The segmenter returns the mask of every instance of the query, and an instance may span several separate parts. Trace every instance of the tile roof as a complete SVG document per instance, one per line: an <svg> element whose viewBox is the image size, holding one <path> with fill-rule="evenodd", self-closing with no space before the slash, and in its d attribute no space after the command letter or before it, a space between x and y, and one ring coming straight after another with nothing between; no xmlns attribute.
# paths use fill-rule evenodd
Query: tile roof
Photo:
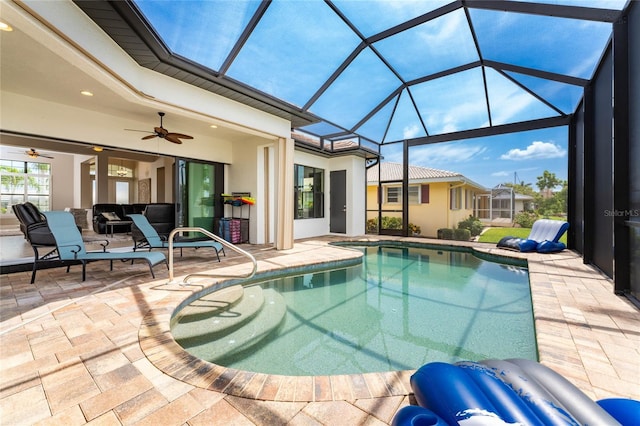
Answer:
<svg viewBox="0 0 640 426"><path fill-rule="evenodd" d="M441 179L446 178L454 178L456 177L463 178L462 174L455 172L430 168L426 167L416 166L409 165L409 180ZM402 180L403 172L403 167L401 163L385 162L381 162L380 167L382 181ZM374 166L367 170L367 182L376 182L379 180L378 173L378 167Z"/></svg>
<svg viewBox="0 0 640 426"><path fill-rule="evenodd" d="M514 199L517 200L533 200L534 198L535 197L531 196L525 194L515 193L514 195ZM494 199L510 199L512 194L508 193L500 193L498 194L492 195L493 200Z"/></svg>

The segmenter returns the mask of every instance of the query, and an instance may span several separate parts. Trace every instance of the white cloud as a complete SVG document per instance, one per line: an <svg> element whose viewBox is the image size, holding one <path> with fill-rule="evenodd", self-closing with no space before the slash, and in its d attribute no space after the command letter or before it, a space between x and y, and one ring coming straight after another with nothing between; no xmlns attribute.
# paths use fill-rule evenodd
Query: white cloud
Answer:
<svg viewBox="0 0 640 426"><path fill-rule="evenodd" d="M465 162L480 158L487 151L486 147L478 145L454 144L435 144L417 148L412 148L410 154L412 164L416 164L425 165L429 167Z"/></svg>
<svg viewBox="0 0 640 426"><path fill-rule="evenodd" d="M497 172L491 173L491 176L498 177L510 176L511 174L511 173L504 171L501 171Z"/></svg>
<svg viewBox="0 0 640 426"><path fill-rule="evenodd" d="M441 19L430 21L428 25L419 28L417 35L427 46L434 44L442 44L444 40L453 40L457 36L458 36L464 24L466 28L466 21L464 18L464 14L461 12L454 12L444 16ZM456 52L454 48L449 51L444 53L450 55Z"/></svg>
<svg viewBox="0 0 640 426"><path fill-rule="evenodd" d="M500 156L500 159L507 160L526 160L537 159L560 158L565 156L566 151L559 146L551 142L534 141L525 149L510 149L507 153Z"/></svg>
<svg viewBox="0 0 640 426"><path fill-rule="evenodd" d="M420 128L417 124L413 124L408 126L403 129L403 135L404 139L410 139L415 137L419 134L420 130Z"/></svg>

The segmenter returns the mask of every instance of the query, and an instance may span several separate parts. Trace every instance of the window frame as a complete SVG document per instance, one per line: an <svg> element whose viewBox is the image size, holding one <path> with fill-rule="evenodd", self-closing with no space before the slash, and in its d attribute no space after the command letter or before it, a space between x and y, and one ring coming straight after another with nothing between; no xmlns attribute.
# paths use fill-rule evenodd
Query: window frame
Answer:
<svg viewBox="0 0 640 426"><path fill-rule="evenodd" d="M402 204L402 186L394 185L386 185L385 188L385 204ZM424 185L418 184L409 185L408 189L409 205L417 205L422 204L422 186ZM390 190L394 190L392 191L398 193L394 195L395 201L390 201Z"/></svg>
<svg viewBox="0 0 640 426"><path fill-rule="evenodd" d="M453 187L455 188L450 188L450 210L461 210L462 208L463 194L463 188L461 187Z"/></svg>
<svg viewBox="0 0 640 426"><path fill-rule="evenodd" d="M465 189L465 209L469 210L473 210L474 209L475 193L469 189Z"/></svg>
<svg viewBox="0 0 640 426"><path fill-rule="evenodd" d="M52 164L45 162L26 161L20 160L0 159L0 177L10 176L22 178L22 190L19 192L5 192L2 184L0 188L0 201L2 204L0 211L0 215L12 215L11 205L27 202L31 202L37 206L41 211L48 211L51 207L52 175ZM22 171L10 171L5 169L14 168ZM41 191L41 185L46 187L46 191ZM4 205L5 200L7 200L6 211ZM36 188L35 192L31 191L32 188Z"/></svg>
<svg viewBox="0 0 640 426"><path fill-rule="evenodd" d="M324 193L325 179L325 170L320 168L298 164L294 164L294 220L307 219L321 219L325 217L325 197ZM309 183L308 179L312 179L312 183L310 189L305 185ZM308 206L304 207L305 203L312 203Z"/></svg>
<svg viewBox="0 0 640 426"><path fill-rule="evenodd" d="M385 189L385 203L388 204L401 204L402 202L402 187L400 186L386 186ZM391 197L395 198L393 199L395 200L391 200ZM390 194L392 191L394 194Z"/></svg>

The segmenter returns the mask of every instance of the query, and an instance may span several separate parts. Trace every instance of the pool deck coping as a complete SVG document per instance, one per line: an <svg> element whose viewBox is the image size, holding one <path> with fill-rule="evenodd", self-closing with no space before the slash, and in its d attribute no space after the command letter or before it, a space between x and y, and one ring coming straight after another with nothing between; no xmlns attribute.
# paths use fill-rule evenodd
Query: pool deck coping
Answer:
<svg viewBox="0 0 640 426"><path fill-rule="evenodd" d="M398 408L411 402L409 382L410 371L340 376L277 376L243 372L212 365L203 365L180 348L167 333L174 307L202 286L166 285L166 275L157 269L158 279L151 280L145 265L124 266L109 272L107 263L90 265L86 282L80 283L78 270L66 275L64 267L41 271L35 285L29 284L30 272L2 275L2 323L0 329L0 417L9 424L286 424L389 424ZM560 373L594 400L610 397L640 398L640 325L638 309L625 298L613 293L613 282L569 250L554 255L524 254L506 251L487 244L446 241L446 245L461 245L492 254L528 259L540 362ZM315 261L335 261L354 255L345 249L328 245L346 238L330 236L297 241L292 250L277 251L265 246L248 247L259 261L259 271L291 267ZM203 258L186 256L175 263L177 277L202 269ZM244 261L229 256L214 266L216 272L236 272L251 269ZM436 244L443 241L418 238L375 237L349 239L350 241L389 240Z"/></svg>

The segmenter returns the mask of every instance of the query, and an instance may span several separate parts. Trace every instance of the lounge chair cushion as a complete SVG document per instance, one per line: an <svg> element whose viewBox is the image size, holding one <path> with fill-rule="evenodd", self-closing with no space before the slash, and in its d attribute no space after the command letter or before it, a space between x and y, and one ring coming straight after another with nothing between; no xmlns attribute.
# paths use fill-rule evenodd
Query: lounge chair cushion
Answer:
<svg viewBox="0 0 640 426"><path fill-rule="evenodd" d="M98 252L87 252L81 235L75 224L74 218L71 213L62 211L50 211L44 213L53 236L54 236L60 260L77 260L83 263L83 274L82 279L85 280L85 266L87 261L98 260L124 260L141 259L146 261L148 265L153 278L154 276L152 267L160 263L166 263L166 258L164 254L160 252L136 252L132 251Z"/></svg>
<svg viewBox="0 0 640 426"><path fill-rule="evenodd" d="M169 242L163 240L149 222L145 216L137 214L133 214L129 216L135 226L144 236L148 244L149 248L169 248ZM215 249L217 253L223 251L223 248L222 244L213 240L209 239L196 238L192 239L183 238L181 239L175 239L173 243L173 248L199 248L210 247Z"/></svg>
<svg viewBox="0 0 640 426"><path fill-rule="evenodd" d="M148 262L153 265L163 262L167 259L164 254L160 252L134 252L128 251L126 252L86 252L83 256L84 259L89 260L123 260L142 259Z"/></svg>

